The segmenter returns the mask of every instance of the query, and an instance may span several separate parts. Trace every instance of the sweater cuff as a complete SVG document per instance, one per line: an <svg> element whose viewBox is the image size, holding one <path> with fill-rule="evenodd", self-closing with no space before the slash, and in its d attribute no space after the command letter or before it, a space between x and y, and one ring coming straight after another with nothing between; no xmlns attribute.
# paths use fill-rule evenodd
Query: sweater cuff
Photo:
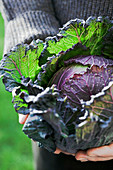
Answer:
<svg viewBox="0 0 113 170"><path fill-rule="evenodd" d="M5 42L4 53L6 53L13 47L17 44L20 43L28 43L28 44L34 39L44 39L48 36L52 36L57 34L58 33L58 29L60 26L58 22L54 16L45 12L39 11L31 11L24 13L20 15L14 19L10 21L9 22L7 25L5 35Z"/></svg>

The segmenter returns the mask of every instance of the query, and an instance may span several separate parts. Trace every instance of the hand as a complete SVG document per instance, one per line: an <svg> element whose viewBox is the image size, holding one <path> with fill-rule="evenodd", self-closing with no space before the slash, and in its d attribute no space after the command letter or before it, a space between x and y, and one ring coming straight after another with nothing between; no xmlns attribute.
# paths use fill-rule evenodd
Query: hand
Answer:
<svg viewBox="0 0 113 170"><path fill-rule="evenodd" d="M62 153L61 152L67 155L70 155L75 156L75 154L70 153L62 151L61 149L57 148L55 152L53 153L58 154Z"/></svg>
<svg viewBox="0 0 113 170"><path fill-rule="evenodd" d="M80 151L76 153L75 157L76 159L82 161L82 162L91 161L95 161L93 162L100 161L105 161L113 159L113 143L112 143L109 145L103 146L95 148L88 149L87 151Z"/></svg>
<svg viewBox="0 0 113 170"><path fill-rule="evenodd" d="M92 161L96 162L97 161L105 161L113 159L113 143L109 145L108 145L95 148L88 149L87 151L79 151L75 154L71 154L66 152L64 152L61 150L57 148L55 152L53 153L58 154L61 152L65 154L75 156L76 159L82 161L80 162Z"/></svg>
<svg viewBox="0 0 113 170"><path fill-rule="evenodd" d="M20 124L24 124L27 119L29 114L25 115L21 114L19 114L19 122Z"/></svg>

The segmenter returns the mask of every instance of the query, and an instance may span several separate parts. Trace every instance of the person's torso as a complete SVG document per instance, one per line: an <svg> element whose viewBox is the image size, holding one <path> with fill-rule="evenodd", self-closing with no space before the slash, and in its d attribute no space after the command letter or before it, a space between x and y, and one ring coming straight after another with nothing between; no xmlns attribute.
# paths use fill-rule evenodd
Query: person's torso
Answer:
<svg viewBox="0 0 113 170"><path fill-rule="evenodd" d="M113 0L52 0L53 2L56 16L60 22L62 26L64 24L71 19L73 19L77 18L84 19L86 20L88 17L93 16L97 17L100 16L109 16L111 20L112 18L113 20Z"/></svg>

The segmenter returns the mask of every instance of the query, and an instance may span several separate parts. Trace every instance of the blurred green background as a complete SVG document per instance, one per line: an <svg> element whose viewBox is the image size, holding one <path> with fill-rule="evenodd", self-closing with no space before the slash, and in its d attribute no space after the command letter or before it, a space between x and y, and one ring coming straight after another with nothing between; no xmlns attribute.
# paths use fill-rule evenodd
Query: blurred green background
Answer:
<svg viewBox="0 0 113 170"><path fill-rule="evenodd" d="M13 107L13 105L11 101L12 99L12 97L10 93L6 91L5 90L4 86L1 80L0 81L0 170L33 170L33 159L32 154L31 141L22 131L22 126L24 125L20 125L18 122L18 116ZM4 24L3 19L0 12L0 59L1 59L3 54L4 34Z"/></svg>

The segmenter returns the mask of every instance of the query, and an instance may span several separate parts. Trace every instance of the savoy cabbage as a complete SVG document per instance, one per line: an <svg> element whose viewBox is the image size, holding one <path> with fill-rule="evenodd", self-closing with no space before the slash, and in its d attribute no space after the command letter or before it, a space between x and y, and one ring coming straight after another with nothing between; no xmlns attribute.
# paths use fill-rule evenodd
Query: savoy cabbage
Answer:
<svg viewBox="0 0 113 170"><path fill-rule="evenodd" d="M47 37L44 42L40 40L33 41L30 45L24 44L18 44L6 54L4 56L0 63L0 76L3 77L3 82L5 85L6 90L10 92L15 91L15 95L13 98L13 102L16 112L23 114L29 114L28 118L23 128L24 133L35 141L39 142L39 145L54 153L57 147L67 152L76 153L79 149L83 150L89 148L109 144L113 139L113 49L113 22L107 18L101 17L96 18L91 17L86 20L78 19L72 20L66 23L56 36L52 37Z"/></svg>

